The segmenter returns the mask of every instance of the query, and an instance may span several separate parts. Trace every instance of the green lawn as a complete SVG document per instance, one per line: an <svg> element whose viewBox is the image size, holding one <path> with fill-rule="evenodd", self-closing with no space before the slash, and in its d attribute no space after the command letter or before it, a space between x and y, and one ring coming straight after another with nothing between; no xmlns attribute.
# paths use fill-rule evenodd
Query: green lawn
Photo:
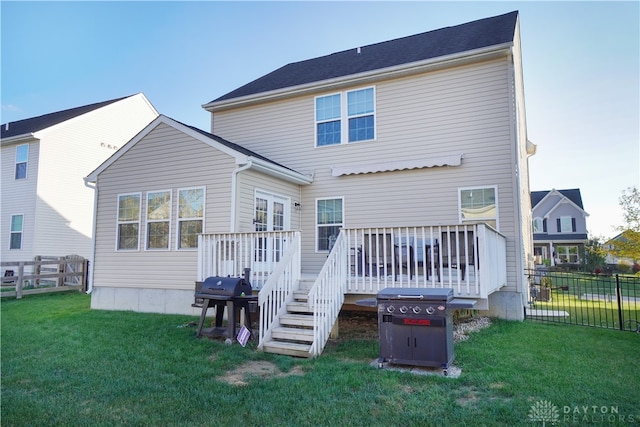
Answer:
<svg viewBox="0 0 640 427"><path fill-rule="evenodd" d="M312 361L260 353L251 344L244 348L206 339L196 339L191 317L89 310L89 296L74 293L32 296L19 300L1 301L2 375L1 426L109 426L118 425L165 426L253 425L262 426L452 426L536 426L551 418L531 420L543 408L551 408L558 425L630 425L629 421L640 422L640 334L568 325L498 321L455 346L456 358L454 365L462 369L460 378L447 378L376 369L369 364L378 356L378 341L358 332L349 340L346 328L341 339L329 343L322 356ZM225 381L234 370L251 365L275 367L277 375L257 371L231 386Z"/></svg>

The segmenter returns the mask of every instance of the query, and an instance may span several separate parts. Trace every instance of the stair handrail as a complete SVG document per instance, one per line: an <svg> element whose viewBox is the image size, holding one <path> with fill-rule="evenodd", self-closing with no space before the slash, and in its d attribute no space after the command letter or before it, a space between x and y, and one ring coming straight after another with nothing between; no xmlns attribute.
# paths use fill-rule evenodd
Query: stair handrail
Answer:
<svg viewBox="0 0 640 427"><path fill-rule="evenodd" d="M258 303L260 316L258 349L262 349L263 343L271 339L272 331L274 327L279 326L279 316L286 311L286 303L293 301L293 293L297 288L300 278L301 267L300 238L300 232L295 232L293 240L282 255L279 261L258 293Z"/></svg>
<svg viewBox="0 0 640 427"><path fill-rule="evenodd" d="M344 287L346 283L347 271L347 239L345 233L341 230L328 257L310 290L308 296L309 308L313 310L313 325L314 337L310 352L315 357L321 354L326 344L344 301Z"/></svg>

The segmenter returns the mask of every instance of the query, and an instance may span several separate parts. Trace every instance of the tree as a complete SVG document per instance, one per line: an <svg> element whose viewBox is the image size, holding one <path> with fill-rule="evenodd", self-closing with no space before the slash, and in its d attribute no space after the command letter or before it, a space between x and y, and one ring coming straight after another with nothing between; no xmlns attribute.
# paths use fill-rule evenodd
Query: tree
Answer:
<svg viewBox="0 0 640 427"><path fill-rule="evenodd" d="M619 258L627 258L638 264L640 260L640 191L635 187L630 187L623 191L619 200L619 204L623 210L623 219L626 224L618 228L621 233L613 242L613 253Z"/></svg>
<svg viewBox="0 0 640 427"><path fill-rule="evenodd" d="M602 243L601 237L593 237L586 242L585 249L585 262L584 262L586 271L594 271L597 269L602 269L605 265L606 251Z"/></svg>

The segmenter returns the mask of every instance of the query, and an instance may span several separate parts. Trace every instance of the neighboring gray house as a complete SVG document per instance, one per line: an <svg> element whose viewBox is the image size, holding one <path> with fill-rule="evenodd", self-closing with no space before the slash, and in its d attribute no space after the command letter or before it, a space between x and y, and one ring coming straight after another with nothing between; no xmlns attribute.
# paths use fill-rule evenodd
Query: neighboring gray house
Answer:
<svg viewBox="0 0 640 427"><path fill-rule="evenodd" d="M40 116L3 124L0 132L1 156L1 176L0 257L3 262L28 261L37 256L54 256L79 255L89 259L92 254L94 191L86 186L83 180L84 176L103 162L134 136L159 114L142 93L134 95L51 113Z"/></svg>
<svg viewBox="0 0 640 427"><path fill-rule="evenodd" d="M525 269L534 267L528 161L536 146L527 141L518 14L511 13L289 64L203 105L211 114L211 134L161 115L85 180L98 188L92 308L197 314L192 307L194 283L210 276L242 275L242 268L251 267L251 282L260 299L259 347L267 351L310 356L320 354L341 307L388 287L453 287L456 297L474 299L477 308L507 319L522 319L528 290Z"/></svg>
<svg viewBox="0 0 640 427"><path fill-rule="evenodd" d="M575 266L581 265L584 261L584 254L587 237L586 219L588 214L583 207L580 189L554 190L546 191L531 191L531 197L533 224L534 254L536 264Z"/></svg>

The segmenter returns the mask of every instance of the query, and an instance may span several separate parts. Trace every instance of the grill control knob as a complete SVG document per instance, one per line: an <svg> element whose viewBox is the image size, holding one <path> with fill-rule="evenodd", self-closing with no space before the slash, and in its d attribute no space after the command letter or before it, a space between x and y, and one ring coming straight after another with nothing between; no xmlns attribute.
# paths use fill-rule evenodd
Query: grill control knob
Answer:
<svg viewBox="0 0 640 427"><path fill-rule="evenodd" d="M395 311L395 307L393 305L389 305L386 310L388 311L386 312L393 313Z"/></svg>
<svg viewBox="0 0 640 427"><path fill-rule="evenodd" d="M419 314L422 310L420 306L415 306L414 308L413 306L413 311L415 314Z"/></svg>
<svg viewBox="0 0 640 427"><path fill-rule="evenodd" d="M426 310L427 314L431 315L432 314L436 311L435 310L433 307L429 306Z"/></svg>
<svg viewBox="0 0 640 427"><path fill-rule="evenodd" d="M408 308L405 306L401 306L403 307L399 307L401 308L399 309L402 314L403 312L403 314L407 312Z"/></svg>

